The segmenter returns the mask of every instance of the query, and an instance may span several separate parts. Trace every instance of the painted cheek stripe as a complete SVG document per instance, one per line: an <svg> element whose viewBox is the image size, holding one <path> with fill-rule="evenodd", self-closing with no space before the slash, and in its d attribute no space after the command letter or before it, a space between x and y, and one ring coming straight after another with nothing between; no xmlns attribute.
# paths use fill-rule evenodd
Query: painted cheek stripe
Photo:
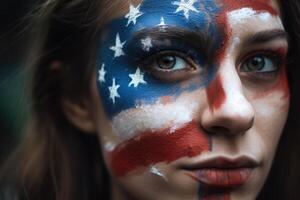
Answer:
<svg viewBox="0 0 300 200"><path fill-rule="evenodd" d="M279 73L278 79L274 86L273 86L265 91L259 93L254 97L257 98L261 98L266 96L267 95L276 91L282 91L283 93L283 98L289 98L290 96L290 90L288 81L285 68L283 66Z"/></svg>
<svg viewBox="0 0 300 200"><path fill-rule="evenodd" d="M174 132L170 129L171 128L155 132L146 132L142 133L138 136L127 141L118 146L110 155L111 160L110 162L113 173L116 177L121 177L132 171L141 167L147 167L156 163L165 162L169 163L183 157L193 157L201 154L202 152L209 151L210 147L209 139L203 134L199 128L199 124L193 121L181 128L174 131Z"/></svg>
<svg viewBox="0 0 300 200"><path fill-rule="evenodd" d="M116 133L119 133L120 142L130 139L146 130L157 131L161 130L166 129L172 125L173 129L177 129L183 126L187 123L193 121L193 112L198 109L198 102L190 102L190 100L179 100L177 101L166 104L159 103L159 102L152 105L146 105L136 106L136 108L123 111L114 117L112 121L113 127Z"/></svg>
<svg viewBox="0 0 300 200"><path fill-rule="evenodd" d="M278 83L275 85L274 89L280 90L284 92L284 97L287 98L290 96L290 92L289 85L287 77L286 70L283 66L280 72Z"/></svg>

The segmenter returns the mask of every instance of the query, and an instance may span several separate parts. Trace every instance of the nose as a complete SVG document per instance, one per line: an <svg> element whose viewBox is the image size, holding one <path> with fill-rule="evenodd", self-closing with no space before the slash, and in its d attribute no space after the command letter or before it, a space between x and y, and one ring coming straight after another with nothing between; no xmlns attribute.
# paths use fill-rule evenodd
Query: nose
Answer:
<svg viewBox="0 0 300 200"><path fill-rule="evenodd" d="M243 92L243 87L239 76L235 68L225 67L219 70L218 73L208 86L206 89L207 99L208 103L206 108L205 108L201 117L201 124L204 129L210 133L219 134L224 134L235 135L244 133L253 126L255 112L252 106L246 97Z"/></svg>

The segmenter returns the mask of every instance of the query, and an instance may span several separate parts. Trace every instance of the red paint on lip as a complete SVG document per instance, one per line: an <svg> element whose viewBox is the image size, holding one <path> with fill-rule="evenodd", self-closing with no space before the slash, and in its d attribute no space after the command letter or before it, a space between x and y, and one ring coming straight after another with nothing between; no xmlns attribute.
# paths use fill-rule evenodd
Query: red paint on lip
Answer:
<svg viewBox="0 0 300 200"><path fill-rule="evenodd" d="M171 162L183 157L193 157L201 154L201 153L210 149L210 143L208 138L203 134L199 128L199 124L193 121L188 123L183 127L171 132L171 128L155 132L150 131L138 134L138 136L127 141L118 146L110 155L111 160L110 163L114 176L121 177L132 171L141 167L146 167L159 162Z"/></svg>
<svg viewBox="0 0 300 200"><path fill-rule="evenodd" d="M220 75L218 75L209 85L206 90L208 101L211 109L214 110L219 109L225 100L226 97L225 94L222 84L222 81Z"/></svg>
<svg viewBox="0 0 300 200"><path fill-rule="evenodd" d="M187 173L188 177L189 176L203 185L208 187L221 188L231 188L240 186L244 184L249 178L251 174L251 169L247 168L227 169L220 169L214 168L216 169L203 169L195 171L192 173Z"/></svg>

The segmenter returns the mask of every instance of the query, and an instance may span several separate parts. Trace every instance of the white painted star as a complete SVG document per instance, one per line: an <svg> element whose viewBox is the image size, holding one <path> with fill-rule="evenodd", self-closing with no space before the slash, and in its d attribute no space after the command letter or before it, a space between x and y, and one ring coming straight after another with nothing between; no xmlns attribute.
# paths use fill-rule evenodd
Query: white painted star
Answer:
<svg viewBox="0 0 300 200"><path fill-rule="evenodd" d="M159 22L158 26L165 26L165 24L166 26L165 21L163 17L160 18L160 24Z"/></svg>
<svg viewBox="0 0 300 200"><path fill-rule="evenodd" d="M136 72L133 74L129 74L129 77L132 79L128 86L131 87L129 86L134 85L134 87L136 87L140 84L147 84L146 81L145 81L143 76L144 76L143 72L142 74L139 68L137 68Z"/></svg>
<svg viewBox="0 0 300 200"><path fill-rule="evenodd" d="M120 98L120 95L118 93L118 91L117 91L120 86L121 85L116 85L115 80L115 78L113 78L112 82L112 86L109 87L110 95L110 99L112 99L114 105L115 103L115 99L116 97Z"/></svg>
<svg viewBox="0 0 300 200"><path fill-rule="evenodd" d="M199 11L192 5L197 1L195 0L180 0L180 2L178 1L176 1L171 4L175 5L179 6L178 7L175 12L176 13L181 12L179 11L183 11L184 13L185 18L188 19L189 17L189 11L193 11L198 13Z"/></svg>
<svg viewBox="0 0 300 200"><path fill-rule="evenodd" d="M129 19L128 20L126 27L127 25L128 27L131 22L135 25L136 23L137 18L144 14L145 13L140 12L140 8L141 4L140 4L136 7L133 6L135 5L130 4L129 12L125 15L125 18Z"/></svg>
<svg viewBox="0 0 300 200"><path fill-rule="evenodd" d="M119 33L117 33L115 42L115 46L112 46L109 48L115 52L114 55L115 59L117 57L119 57L123 55L125 55L125 53L123 51L123 47L126 42L127 41L121 42L120 38Z"/></svg>
<svg viewBox="0 0 300 200"><path fill-rule="evenodd" d="M102 69L98 70L99 75L98 80L101 82L99 83L105 82L105 76L107 72L106 72L104 68L105 66L105 64L103 63L101 68Z"/></svg>
<svg viewBox="0 0 300 200"><path fill-rule="evenodd" d="M153 47L152 43L152 39L149 37L144 38L146 39L141 39L141 41L142 47L144 51L149 51L151 47Z"/></svg>

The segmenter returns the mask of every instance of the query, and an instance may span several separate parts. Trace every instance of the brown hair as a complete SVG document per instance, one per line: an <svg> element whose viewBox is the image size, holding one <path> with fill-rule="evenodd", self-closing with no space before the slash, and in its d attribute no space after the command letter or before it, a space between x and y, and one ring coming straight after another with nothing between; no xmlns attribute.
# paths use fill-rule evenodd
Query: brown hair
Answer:
<svg viewBox="0 0 300 200"><path fill-rule="evenodd" d="M38 5L32 13L32 20L30 25L29 46L31 50L28 57L30 69L31 81L30 85L31 91L31 117L27 135L4 167L3 178L10 181L7 186L1 186L6 196L10 193L8 199L13 199L12 195L22 199L80 199L98 199L107 193L108 183L103 184L99 181L106 179L106 171L102 162L100 149L96 136L90 136L82 133L68 122L63 113L61 105L62 94L73 101L79 102L88 97L90 78L94 69L96 32L99 27L99 22L98 18L105 19L105 14L108 14L109 10L103 10L104 5L112 5L108 1L82 0L67 1L63 0L45 0ZM60 69L53 63L58 59L63 65Z"/></svg>
<svg viewBox="0 0 300 200"><path fill-rule="evenodd" d="M31 99L32 103L31 109L32 113L27 135L3 168L1 175L1 188L4 198L11 199L27 199L36 200L41 199L76 200L109 198L110 187L108 175L102 160L100 148L96 137L82 133L68 122L62 111L61 98L65 96L74 101L79 102L89 97L89 85L95 66L95 56L97 40L97 31L102 28L103 19L107 19L117 1L101 0L43 0L33 13L34 20L30 27L31 31L29 60L37 60L32 65ZM285 26L290 38L290 51L288 67L288 73L292 95L290 112L287 124L279 145L274 164L264 188L261 193L259 199L293 199L300 198L300 192L295 188L299 185L300 165L297 155L299 151L297 144L300 140L297 130L299 126L295 120L299 120L299 108L296 104L299 99L297 88L299 84L299 70L296 66L300 63L299 57L300 37L299 33L300 23L300 2L296 0L281 0L281 7ZM63 62L62 68L53 64L55 60Z"/></svg>
<svg viewBox="0 0 300 200"><path fill-rule="evenodd" d="M300 163L299 156L300 150L299 146L300 138L300 108L299 104L300 100L300 93L299 91L300 81L299 77L300 73L300 68L298 67L300 63L300 1L296 0L280 0L279 2L281 7L282 17L286 31L288 32L289 38L289 53L287 63L287 70L291 96L289 115L282 135L270 173L263 189L258 199L284 199L291 200L300 198L300 192L298 188L300 184Z"/></svg>

